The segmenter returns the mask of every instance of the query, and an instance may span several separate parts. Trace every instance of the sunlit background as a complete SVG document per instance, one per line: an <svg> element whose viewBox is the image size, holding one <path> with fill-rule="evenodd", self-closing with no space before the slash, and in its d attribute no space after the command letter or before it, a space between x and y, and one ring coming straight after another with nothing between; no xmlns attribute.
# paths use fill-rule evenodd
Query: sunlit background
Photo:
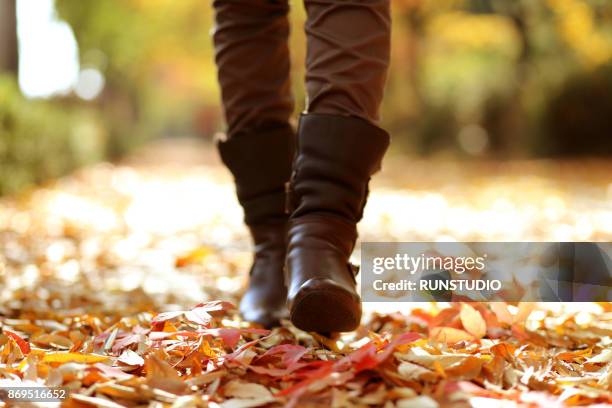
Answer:
<svg viewBox="0 0 612 408"><path fill-rule="evenodd" d="M64 94L78 90L79 70L79 63L78 46L72 30L66 22L59 20L55 12L53 0L39 0L34 5L31 0L17 1L17 29L19 45L19 86L27 98L49 97L59 94ZM97 94L102 90L99 88Z"/></svg>
<svg viewBox="0 0 612 408"><path fill-rule="evenodd" d="M394 135L394 153L431 158L477 160L542 157L611 156L610 115L612 108L612 4L604 0L540 0L536 1L464 0L393 0L392 66L383 108L383 125ZM197 0L174 1L110 0L87 2L72 0L2 0L0 13L2 17L0 71L0 192L18 191L24 187L65 173L86 163L121 157L147 140L188 135L210 140L223 126L210 32L213 28L213 12L210 3ZM290 15L293 25L291 40L296 111L303 109L304 13L302 3L295 1Z"/></svg>

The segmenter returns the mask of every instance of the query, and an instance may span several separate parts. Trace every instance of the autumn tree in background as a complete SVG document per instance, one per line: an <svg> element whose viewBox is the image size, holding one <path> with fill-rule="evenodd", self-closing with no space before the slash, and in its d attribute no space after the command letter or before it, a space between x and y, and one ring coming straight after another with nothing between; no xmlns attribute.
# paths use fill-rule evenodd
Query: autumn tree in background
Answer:
<svg viewBox="0 0 612 408"><path fill-rule="evenodd" d="M389 77L389 85L383 109L383 122L395 137L395 146L402 145L418 154L455 153L486 157L500 157L534 155L606 154L610 149L602 138L610 129L603 109L609 107L608 68L612 63L612 3L598 0L545 0L541 1L467 0L399 0L392 3L394 20L393 61ZM583 101L588 99L597 100L602 108L585 110ZM602 92L595 92L598 83L604 85ZM580 129L589 128L587 139Z"/></svg>
<svg viewBox="0 0 612 408"><path fill-rule="evenodd" d="M394 149L419 155L501 158L509 156L603 154L609 127L607 111L612 102L612 2L604 0L392 0L392 60L382 112L382 125L394 135ZM194 135L210 138L223 127L211 37L214 19L211 3L198 0L106 0L94 1L54 0L57 17L70 25L78 44L80 69L96 71L103 80L102 90L95 98L84 100L74 93L48 99L47 119L52 121L70 110L85 112L100 119L95 127L103 134L99 157L119 157L148 138ZM15 0L0 0L0 70L10 74L3 76L6 99L19 94L17 84L18 58ZM292 28L290 43L297 114L304 106L303 68L305 55L304 10L302 2L294 2L290 14ZM18 108L10 108L11 123L23 123L23 135L15 128L6 132L14 142L35 137L25 126L32 122L29 105L40 101L22 100ZM44 169L27 170L23 180L39 179L30 175L52 173ZM91 139L64 135L65 142L79 145ZM18 154L11 160L35 167L26 156ZM24 184L11 177L7 191ZM82 148L77 146L68 151L78 155ZM60 129L57 124L42 129Z"/></svg>

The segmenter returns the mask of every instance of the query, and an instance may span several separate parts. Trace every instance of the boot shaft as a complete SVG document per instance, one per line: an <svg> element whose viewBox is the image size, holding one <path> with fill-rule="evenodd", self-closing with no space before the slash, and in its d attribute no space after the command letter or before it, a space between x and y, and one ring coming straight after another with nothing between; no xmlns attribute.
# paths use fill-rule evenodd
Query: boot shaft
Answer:
<svg viewBox="0 0 612 408"><path fill-rule="evenodd" d="M245 213L245 221L246 225L273 224L285 223L287 219L285 199L285 185L290 177L295 148L295 133L289 124L279 124L270 127L255 129L233 135L227 141L219 141L217 146L222 160L234 177L237 197Z"/></svg>
<svg viewBox="0 0 612 408"><path fill-rule="evenodd" d="M389 135L385 131L365 120L359 118L324 114L306 114L301 116L297 139L297 148L289 191L292 213L291 217L295 218L314 213L332 214L354 223L361 220L368 193L368 184L371 176L381 168L381 161L389 145Z"/></svg>

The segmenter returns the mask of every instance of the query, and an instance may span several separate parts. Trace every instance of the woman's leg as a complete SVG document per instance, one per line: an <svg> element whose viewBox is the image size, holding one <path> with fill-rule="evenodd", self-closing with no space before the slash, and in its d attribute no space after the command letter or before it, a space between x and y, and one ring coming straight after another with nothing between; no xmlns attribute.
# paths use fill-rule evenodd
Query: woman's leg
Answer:
<svg viewBox="0 0 612 408"><path fill-rule="evenodd" d="M379 109L383 94L389 62L390 48L390 22L389 0L348 0L344 1L322 0L304 0L308 17L305 27L307 36L306 83L308 98L306 112L360 117L375 124L379 118Z"/></svg>
<svg viewBox="0 0 612 408"><path fill-rule="evenodd" d="M291 183L293 208L288 235L287 263L289 278L289 290L288 297L291 319L297 327L309 331L328 332L353 330L358 326L361 316L361 303L355 288L354 270L348 261L357 237L356 223L361 219L367 197L369 179L380 167L382 158L389 144L389 135L376 125L389 61L390 35L389 0L305 0L308 19L306 24L307 40L307 65L306 86L308 93L307 112L301 116L298 132L297 151Z"/></svg>
<svg viewBox="0 0 612 408"><path fill-rule="evenodd" d="M290 64L288 48L289 23L287 16L289 8L287 0L215 0L216 25L213 37L224 111L228 128L226 140L219 142L218 147L222 159L234 176L238 199L245 212L245 221L251 232L255 246L254 262L250 273L249 286L241 302L240 309L245 319L269 326L276 324L286 313L286 289L283 277L286 240L287 216L285 212L285 183L289 180L294 149L294 132L288 121L294 106L290 88Z"/></svg>

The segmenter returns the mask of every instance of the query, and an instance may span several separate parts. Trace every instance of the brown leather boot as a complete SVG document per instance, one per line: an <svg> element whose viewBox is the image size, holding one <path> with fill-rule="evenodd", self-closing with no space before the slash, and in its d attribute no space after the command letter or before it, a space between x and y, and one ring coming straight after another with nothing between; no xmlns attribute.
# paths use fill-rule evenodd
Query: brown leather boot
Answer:
<svg viewBox="0 0 612 408"><path fill-rule="evenodd" d="M350 331L358 327L361 317L361 301L356 291L355 268L349 264L349 258L353 250L357 236L356 224L361 219L368 193L369 178L380 168L382 158L389 144L389 136L385 131L360 118L325 114L306 114L301 117L298 133L298 145L291 182L290 194L294 210L289 222L287 256L288 302L291 320L299 329L324 333Z"/></svg>
<svg viewBox="0 0 612 408"><path fill-rule="evenodd" d="M288 312L286 304L287 289L284 280L283 268L285 259L286 249L287 223L262 225L249 226L254 243L254 259L249 275L249 285L240 302L240 312L245 320L258 323L267 328L273 327L279 324L280 320L288 318Z"/></svg>
<svg viewBox="0 0 612 408"><path fill-rule="evenodd" d="M244 210L246 223L251 233L254 244L254 254L253 263L250 271L248 287L240 303L240 310L244 319L260 324L268 328L279 324L280 319L288 317L286 302L287 291L283 272L286 249L287 225L288 217L286 213L285 196L285 185L290 176L295 140L294 132L289 125L276 125L233 135L229 140L217 143L222 160L234 175L238 199Z"/></svg>

